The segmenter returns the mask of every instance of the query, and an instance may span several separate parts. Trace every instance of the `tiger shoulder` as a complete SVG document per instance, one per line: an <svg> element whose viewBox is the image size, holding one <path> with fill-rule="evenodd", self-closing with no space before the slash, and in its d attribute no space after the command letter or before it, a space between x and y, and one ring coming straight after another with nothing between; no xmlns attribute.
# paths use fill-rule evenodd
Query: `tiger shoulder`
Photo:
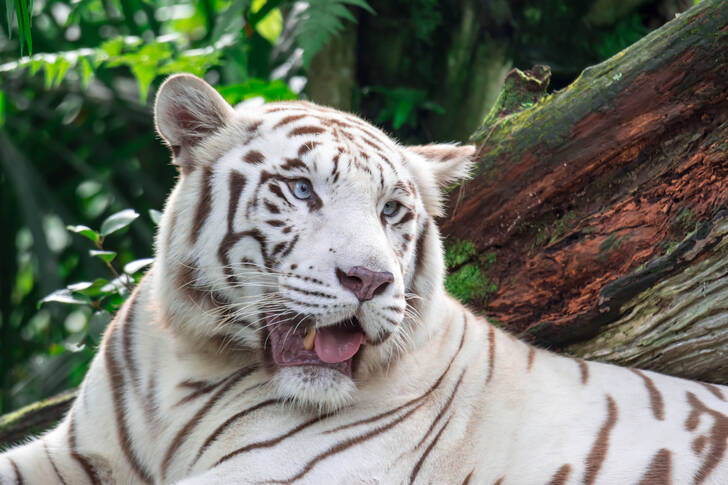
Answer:
<svg viewBox="0 0 728 485"><path fill-rule="evenodd" d="M110 324L70 412L54 430L0 455L0 484L445 484L728 485L728 388L644 371L562 357L521 342L474 314L444 292L443 249L435 219L443 213L441 188L468 176L475 148L450 144L404 146L356 116L306 102L281 102L234 110L205 81L190 75L175 75L162 85L155 104L156 130L170 148L180 176L167 200L156 239L154 265Z"/></svg>

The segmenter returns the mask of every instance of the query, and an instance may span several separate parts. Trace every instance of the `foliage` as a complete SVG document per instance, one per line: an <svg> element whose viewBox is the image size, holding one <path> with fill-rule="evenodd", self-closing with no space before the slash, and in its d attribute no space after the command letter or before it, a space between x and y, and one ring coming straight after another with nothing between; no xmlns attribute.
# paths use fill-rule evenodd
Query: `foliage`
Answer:
<svg viewBox="0 0 728 485"><path fill-rule="evenodd" d="M486 273L495 261L495 253L486 253L482 255L478 255L476 248L470 241L454 241L446 244L445 257L445 262L448 273L445 282L445 286L448 292L465 303L475 303L484 304L490 295L498 289L497 285L490 280Z"/></svg>
<svg viewBox="0 0 728 485"><path fill-rule="evenodd" d="M356 24L356 19L345 6L347 4L359 7L373 14L374 12L365 0L308 0L309 6L301 15L301 21L297 29L296 38L303 51L303 60L304 66L308 67L312 58L327 42L330 37L343 29L342 20L348 20Z"/></svg>
<svg viewBox="0 0 728 485"><path fill-rule="evenodd" d="M284 19L295 3L287 0L40 0L6 0L6 12L20 12L20 16L7 17L8 35L0 35L0 210L5 231L0 236L0 249L10 257L0 258L0 413L80 383L104 328L150 263L154 230L165 197L174 180L175 171L166 161L169 157L155 135L150 108L152 94L165 75L182 71L204 76L232 104L260 96L267 101L299 98L302 84L292 80L305 75L294 53L302 48L309 58L352 18L349 8L369 9L365 0L332 0L311 2L292 32L285 32ZM295 34L303 22L303 29L319 29L316 43ZM294 65L282 75L273 73L283 65ZM293 39L293 45L281 43L284 38Z"/></svg>
<svg viewBox="0 0 728 485"><path fill-rule="evenodd" d="M12 36L12 26L15 19L19 36L19 42L20 54L23 55L24 49L27 49L28 53L32 55L32 44L31 23L33 8L33 0L3 0L5 4L5 8L8 30L8 36Z"/></svg>

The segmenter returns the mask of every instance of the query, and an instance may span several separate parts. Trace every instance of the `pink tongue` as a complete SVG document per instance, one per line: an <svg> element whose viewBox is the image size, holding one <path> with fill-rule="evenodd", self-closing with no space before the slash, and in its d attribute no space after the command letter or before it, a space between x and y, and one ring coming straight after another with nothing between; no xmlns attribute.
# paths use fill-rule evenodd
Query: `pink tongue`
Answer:
<svg viewBox="0 0 728 485"><path fill-rule="evenodd" d="M358 350L363 340L364 336L361 331L351 332L341 328L331 327L317 329L314 345L317 356L325 363L337 363L345 361L354 356Z"/></svg>

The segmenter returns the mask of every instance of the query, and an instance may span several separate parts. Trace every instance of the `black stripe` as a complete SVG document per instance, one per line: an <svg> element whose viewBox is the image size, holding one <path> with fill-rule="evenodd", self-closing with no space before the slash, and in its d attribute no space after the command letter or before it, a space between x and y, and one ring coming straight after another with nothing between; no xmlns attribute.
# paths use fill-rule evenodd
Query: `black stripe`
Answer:
<svg viewBox="0 0 728 485"><path fill-rule="evenodd" d="M465 370L463 370L450 395L450 396L439 412L427 431L420 441L414 448L417 449L425 442L431 433L435 428L441 419L450 407L457 393L459 387L461 383L464 376Z"/></svg>
<svg viewBox="0 0 728 485"><path fill-rule="evenodd" d="M15 474L16 480L17 485L24 485L25 483L24 478L17 464L12 458L8 457L8 459L10 462Z"/></svg>
<svg viewBox="0 0 728 485"><path fill-rule="evenodd" d="M72 407L69 417L69 428L68 432L69 446L71 457L76 461L77 461L93 485L102 485L99 477L94 467L84 455L78 452L75 431L75 411Z"/></svg>
<svg viewBox="0 0 728 485"><path fill-rule="evenodd" d="M56 476L62 485L67 485L67 483L63 477L60 473L51 455L46 441L43 439L41 439L47 457L49 461Z"/></svg>
<svg viewBox="0 0 728 485"><path fill-rule="evenodd" d="M288 245L285 250L281 253L280 258L284 258L289 255L297 243L299 238L299 234L296 234L292 240Z"/></svg>
<svg viewBox="0 0 728 485"><path fill-rule="evenodd" d="M415 465L410 476L410 485L413 484L415 479L421 468L421 466L439 439L442 434L449 424L452 417L450 417L441 428L430 444L426 449L418 461Z"/></svg>
<svg viewBox="0 0 728 485"><path fill-rule="evenodd" d="M212 444L217 438L221 434L234 422L244 417L253 412L271 405L282 403L283 401L279 399L269 399L235 414L229 418L215 429L207 438L203 444L199 449L195 457L192 461L188 468L190 471L202 455Z"/></svg>
<svg viewBox="0 0 728 485"><path fill-rule="evenodd" d="M104 345L104 355L112 396L112 400L117 432L120 446L125 457L138 477L145 483L152 483L152 476L139 461L132 447L132 442L127 425L125 408L126 404L126 385L124 375L114 354L113 343L115 338L118 325L114 321L109 329Z"/></svg>
<svg viewBox="0 0 728 485"><path fill-rule="evenodd" d="M255 371L258 367L252 366L240 370L227 378L225 384L218 389L183 427L176 434L166 452L161 465L162 481L166 482L166 474L173 457L184 441L200 423L209 410L219 401L221 397L231 389L236 384Z"/></svg>
<svg viewBox="0 0 728 485"><path fill-rule="evenodd" d="M363 424L367 424L381 419L411 405L415 404L424 399L437 388L448 373L454 361L459 354L463 346L467 327L463 325L463 329L458 348L451 358L445 370L435 382L431 386L428 390L421 395L392 410L381 413L372 417L363 419L326 431L325 433L332 433Z"/></svg>
<svg viewBox="0 0 728 485"><path fill-rule="evenodd" d="M128 369L134 390L138 393L139 378L137 365L134 357L132 337L132 328L134 321L137 301L139 290L139 285L130 298L127 313L122 323L122 348L127 368Z"/></svg>
<svg viewBox="0 0 728 485"><path fill-rule="evenodd" d="M238 455L254 450L265 448L269 448L313 425L329 417L326 415L322 415L305 422L297 426L286 433L275 438L263 441L255 442L238 449L224 456L218 460L214 466L217 466L226 461Z"/></svg>
<svg viewBox="0 0 728 485"><path fill-rule="evenodd" d="M320 462L332 456L371 439L392 428L406 419L426 403L422 400L419 404L397 418L387 423L377 427L365 433L339 442L325 451L319 454L312 459L302 468L300 472L286 480L271 480L263 483L278 484L289 484L295 482L303 477L310 471Z"/></svg>
<svg viewBox="0 0 728 485"><path fill-rule="evenodd" d="M281 286L287 289L311 296L316 296L328 299L336 299L336 296L329 295L329 294L317 291L312 291L299 288L286 284L281 284Z"/></svg>

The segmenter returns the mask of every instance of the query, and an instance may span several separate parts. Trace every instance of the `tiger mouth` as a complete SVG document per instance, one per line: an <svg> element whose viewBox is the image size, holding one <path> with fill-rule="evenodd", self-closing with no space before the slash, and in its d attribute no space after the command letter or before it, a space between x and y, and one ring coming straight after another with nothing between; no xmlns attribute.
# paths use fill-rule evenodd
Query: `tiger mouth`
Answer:
<svg viewBox="0 0 728 485"><path fill-rule="evenodd" d="M272 358L274 363L279 367L306 366L311 365L335 369L351 378L352 371L352 362L365 338L363 330L358 320L354 317L342 321L325 327L317 327L312 323L291 321L288 317L266 314L266 325Z"/></svg>

